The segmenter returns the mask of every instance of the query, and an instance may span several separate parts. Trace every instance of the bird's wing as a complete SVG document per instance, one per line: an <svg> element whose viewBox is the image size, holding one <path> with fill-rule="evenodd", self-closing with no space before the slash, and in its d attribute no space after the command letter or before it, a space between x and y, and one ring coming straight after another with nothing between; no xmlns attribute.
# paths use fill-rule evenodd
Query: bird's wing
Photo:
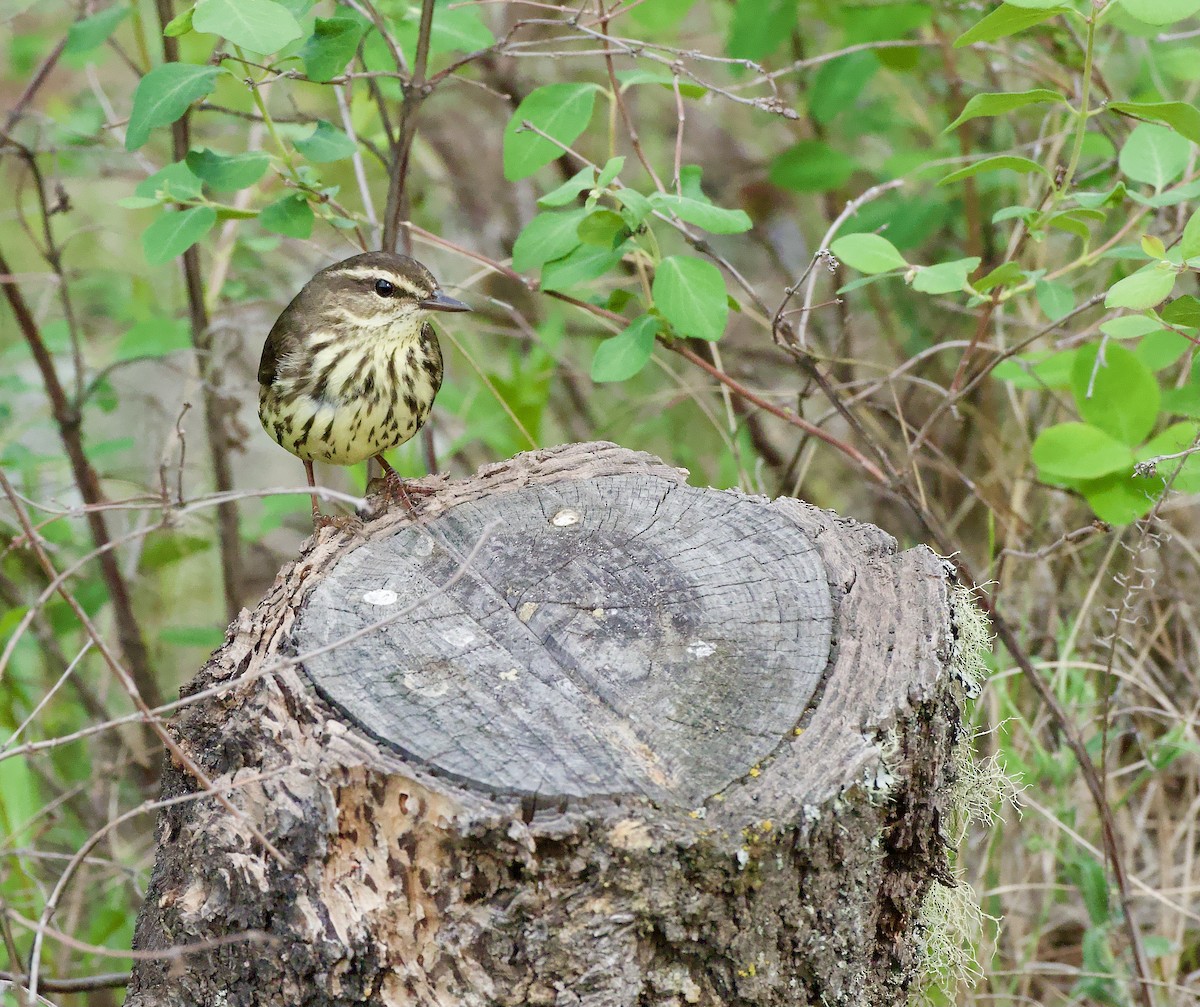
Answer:
<svg viewBox="0 0 1200 1007"><path fill-rule="evenodd" d="M261 385L268 386L274 383L279 375L279 366L289 350L289 343L295 340L292 324L292 317L295 312L295 300L283 311L273 326L264 345L258 371L258 380Z"/></svg>

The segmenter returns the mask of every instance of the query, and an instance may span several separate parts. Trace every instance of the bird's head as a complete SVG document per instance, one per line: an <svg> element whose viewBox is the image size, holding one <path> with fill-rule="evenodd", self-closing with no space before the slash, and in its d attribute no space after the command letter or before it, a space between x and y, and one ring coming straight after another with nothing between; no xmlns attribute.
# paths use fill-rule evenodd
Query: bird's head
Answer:
<svg viewBox="0 0 1200 1007"><path fill-rule="evenodd" d="M368 328L410 323L418 326L428 311L458 312L471 310L468 305L443 293L433 275L423 264L408 256L383 252L367 252L346 259L317 272L304 291L314 297L316 310L336 317L336 321Z"/></svg>

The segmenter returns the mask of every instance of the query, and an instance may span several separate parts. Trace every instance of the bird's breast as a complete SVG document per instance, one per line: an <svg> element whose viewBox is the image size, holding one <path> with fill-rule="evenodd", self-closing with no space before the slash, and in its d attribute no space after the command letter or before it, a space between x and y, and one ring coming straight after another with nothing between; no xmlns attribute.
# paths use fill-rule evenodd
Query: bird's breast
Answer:
<svg viewBox="0 0 1200 1007"><path fill-rule="evenodd" d="M260 401L260 416L266 428L283 447L300 457L337 464L353 464L407 441L419 430L429 413L442 380L442 358L437 341L431 330L405 339L313 340L307 361L297 361L272 386L264 388Z"/></svg>

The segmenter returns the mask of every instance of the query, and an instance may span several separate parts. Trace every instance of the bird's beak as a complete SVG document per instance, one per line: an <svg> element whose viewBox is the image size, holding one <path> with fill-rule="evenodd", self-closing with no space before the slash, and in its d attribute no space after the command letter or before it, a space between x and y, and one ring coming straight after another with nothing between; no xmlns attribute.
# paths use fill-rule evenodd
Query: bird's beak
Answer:
<svg viewBox="0 0 1200 1007"><path fill-rule="evenodd" d="M447 295L439 290L431 297L418 303L420 307L426 310L448 312L465 312L473 310L467 304Z"/></svg>

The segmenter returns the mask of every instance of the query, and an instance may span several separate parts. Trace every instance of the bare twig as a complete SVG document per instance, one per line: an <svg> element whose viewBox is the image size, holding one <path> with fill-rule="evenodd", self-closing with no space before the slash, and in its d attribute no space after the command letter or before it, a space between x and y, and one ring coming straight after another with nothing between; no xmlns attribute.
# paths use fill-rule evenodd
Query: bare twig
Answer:
<svg viewBox="0 0 1200 1007"><path fill-rule="evenodd" d="M384 251L395 251L402 234L401 221L409 217L407 185L411 148L416 132L416 117L421 103L429 92L430 87L425 80L434 11L434 0L423 0L412 74L404 89L404 100L401 108L398 141L393 155L385 213L382 246ZM407 233L404 231L405 250L409 252Z"/></svg>
<svg viewBox="0 0 1200 1007"><path fill-rule="evenodd" d="M231 439L227 429L229 409L219 391L220 373L216 363L213 341L200 266L199 247L193 244L182 255L181 263L187 295L191 339L196 350L202 388L202 404L215 485L221 493L232 489ZM218 509L217 515L226 619L233 621L240 608L240 587L242 579L242 561L238 511L235 503L229 502ZM185 159L190 147L190 115L186 111L172 126L173 157L177 161ZM172 0L154 0L160 29L164 29L174 16ZM163 50L165 62L179 62L178 39L163 35Z"/></svg>
<svg viewBox="0 0 1200 1007"><path fill-rule="evenodd" d="M86 504L98 505L106 502L98 477L83 448L80 412L70 402L63 388L46 344L18 286L14 284L3 284L3 291L42 377L60 436L70 464L75 482ZM161 692L134 612L128 587L112 552L104 548L112 540L103 512L89 509L87 519L94 543L101 552L98 561L114 614L120 647L138 691L152 706L161 702ZM12 272L4 256L0 251L0 273Z"/></svg>
<svg viewBox="0 0 1200 1007"><path fill-rule="evenodd" d="M109 667L140 713L142 719L164 744L170 753L206 791L211 792L217 801L222 804L279 863L286 864L286 858L245 817L223 794L215 790L209 777L179 745L154 714L146 699L141 694L135 681L114 654L84 609L64 584L59 584L59 593L104 658ZM0 469L0 486L12 505L18 520L39 563L49 579L54 581L58 574L31 522L24 505L13 489L4 472Z"/></svg>

